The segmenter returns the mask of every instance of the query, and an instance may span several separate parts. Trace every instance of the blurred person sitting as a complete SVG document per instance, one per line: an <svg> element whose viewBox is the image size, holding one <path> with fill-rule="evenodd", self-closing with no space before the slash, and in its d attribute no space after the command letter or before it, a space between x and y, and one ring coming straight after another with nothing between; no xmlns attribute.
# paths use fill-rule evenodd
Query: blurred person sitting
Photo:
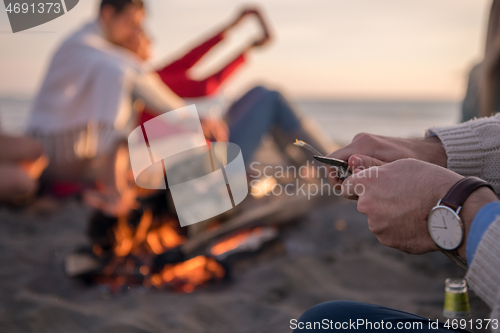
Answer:
<svg viewBox="0 0 500 333"><path fill-rule="evenodd" d="M475 66L470 70L466 95L462 104L462 121L466 121L478 117L487 117L492 115L500 110L500 82L499 78L500 72L500 46L499 42L500 36L500 0L493 0L490 12L485 45L485 51L483 61Z"/></svg>
<svg viewBox="0 0 500 333"><path fill-rule="evenodd" d="M42 146L34 140L26 137L18 137L2 134L0 132L0 203L15 204L21 204L34 195L38 187L37 181L47 164L47 159L43 154Z"/></svg>
<svg viewBox="0 0 500 333"><path fill-rule="evenodd" d="M43 177L46 182L79 182L90 188L90 194L97 183L108 210L115 214L127 209L135 199L133 179L127 176L129 163L127 155L126 139L131 131L138 123L132 106L135 99L142 99L151 117L185 106L184 102L173 90L188 96L212 94L216 88L241 61L241 55L221 71L202 82L190 81L184 74L189 65L194 64L201 55L224 35L219 34L183 58L160 71L162 76L144 65L145 56L136 50L132 53L130 45L140 45L143 40L143 24L146 14L143 2L139 0L102 0L98 19L88 24L65 40L53 56L49 69L34 103L33 111L28 126L28 133L41 142L50 158L50 163ZM218 141L228 139L240 146L245 160L249 162L263 135L273 129L280 133L281 142L289 143L296 137L306 140L319 147L325 147L322 139L315 130L307 130L301 120L280 93L257 86L230 107L228 113L229 135L223 122L203 121L204 132L213 134ZM245 11L222 32L233 26L252 11ZM255 42L253 46L259 46L267 40L266 35L263 40ZM161 79L172 85L172 90Z"/></svg>

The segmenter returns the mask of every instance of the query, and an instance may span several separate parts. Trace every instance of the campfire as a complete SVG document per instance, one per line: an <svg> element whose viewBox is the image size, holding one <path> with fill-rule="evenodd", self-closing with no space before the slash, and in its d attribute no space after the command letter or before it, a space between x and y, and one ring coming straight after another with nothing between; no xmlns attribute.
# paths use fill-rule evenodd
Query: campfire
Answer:
<svg viewBox="0 0 500 333"><path fill-rule="evenodd" d="M66 258L66 272L73 277L80 277L91 284L103 286L111 292L116 292L139 286L189 293L199 288L226 280L229 266L225 263L226 258L241 252L256 252L266 242L276 239L278 234L276 229L268 226L244 228L224 236L211 239L203 249L195 251L186 251L188 239L185 228L180 228L177 218L164 206L168 206L165 191L138 199L140 208L131 211L128 215L117 218L111 218L99 213L92 218L88 234L92 243L91 248L74 253ZM212 220L209 231L216 234L224 224Z"/></svg>

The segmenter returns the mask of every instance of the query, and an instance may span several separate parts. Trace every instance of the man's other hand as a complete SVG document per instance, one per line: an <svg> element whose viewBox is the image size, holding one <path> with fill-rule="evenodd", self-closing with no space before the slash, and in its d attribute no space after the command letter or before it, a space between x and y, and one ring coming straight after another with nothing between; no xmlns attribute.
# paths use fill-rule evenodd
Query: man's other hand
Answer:
<svg viewBox="0 0 500 333"><path fill-rule="evenodd" d="M411 158L424 161L444 167L447 167L447 156L441 142L438 137L422 138L405 138L387 137L364 133L361 133L356 135L350 144L332 153L327 156L347 161L352 165L351 156L356 154L361 155L365 155L383 163L389 163L400 159ZM330 178L333 186L341 182L336 178ZM369 163L363 167L371 167ZM370 162L365 157L366 162Z"/></svg>
<svg viewBox="0 0 500 333"><path fill-rule="evenodd" d="M342 183L343 193L353 193L355 188L358 195L357 207L360 212L367 215L369 228L383 245L395 248L408 253L417 254L438 250L428 231L427 220L429 212L446 193L462 176L444 168L433 164L413 159L402 159L385 165L362 169L355 169L354 174Z"/></svg>

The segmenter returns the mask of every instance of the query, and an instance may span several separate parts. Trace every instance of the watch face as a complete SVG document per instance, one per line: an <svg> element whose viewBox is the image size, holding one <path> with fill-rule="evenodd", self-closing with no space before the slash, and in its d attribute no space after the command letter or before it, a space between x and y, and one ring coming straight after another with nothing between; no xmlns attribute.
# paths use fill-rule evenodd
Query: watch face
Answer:
<svg viewBox="0 0 500 333"><path fill-rule="evenodd" d="M438 246L446 250L454 250L461 244L463 236L463 227L461 219L452 209L445 206L437 206L430 212L428 219L428 226L431 237Z"/></svg>

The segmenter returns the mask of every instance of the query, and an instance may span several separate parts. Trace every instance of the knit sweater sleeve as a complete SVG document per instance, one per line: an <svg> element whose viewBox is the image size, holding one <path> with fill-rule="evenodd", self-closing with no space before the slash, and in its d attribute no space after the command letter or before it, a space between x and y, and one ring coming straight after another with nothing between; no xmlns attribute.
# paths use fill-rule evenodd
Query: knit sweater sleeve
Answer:
<svg viewBox="0 0 500 333"><path fill-rule="evenodd" d="M466 278L468 283L472 290L486 302L492 310L490 318L500 321L500 216L497 216L496 220L492 223L488 229L484 234L476 250L473 261L470 265ZM492 331L496 333L500 333L500 323L498 322L498 326L494 327Z"/></svg>
<svg viewBox="0 0 500 333"><path fill-rule="evenodd" d="M497 194L500 194L500 114L491 117L476 119L455 126L430 128L427 132L428 136L433 134L437 135L442 142L448 157L447 168L464 176L475 176L484 179L493 185Z"/></svg>

